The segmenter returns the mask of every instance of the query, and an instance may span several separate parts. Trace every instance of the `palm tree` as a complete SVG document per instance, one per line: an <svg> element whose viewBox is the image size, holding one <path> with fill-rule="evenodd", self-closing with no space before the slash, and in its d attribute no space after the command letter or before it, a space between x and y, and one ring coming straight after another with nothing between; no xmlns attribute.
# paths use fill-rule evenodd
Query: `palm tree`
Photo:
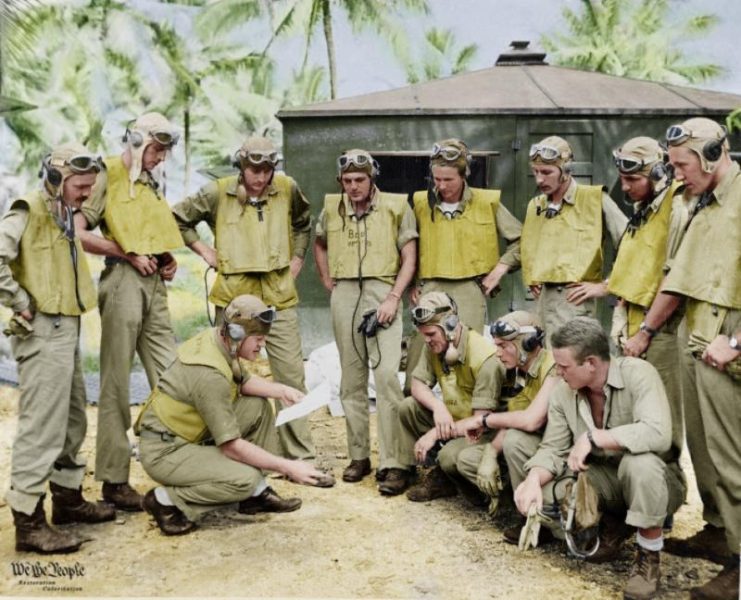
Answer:
<svg viewBox="0 0 741 600"><path fill-rule="evenodd" d="M424 52L422 57L414 61L410 61L406 66L407 82L414 83L435 79L467 71L478 50L477 44L470 44L458 49L454 34L449 30L431 28L425 32Z"/></svg>
<svg viewBox="0 0 741 600"><path fill-rule="evenodd" d="M304 53L299 71L303 71L307 65L309 52L317 30L321 27L326 45L331 99L337 98L337 69L332 6L340 6L345 12L354 32L358 32L364 29L372 29L390 41L394 51L404 64L408 62L409 51L406 32L400 18L401 12L412 11L427 14L429 10L427 0L398 0L393 4L376 0L274 0L272 9L273 34L267 42L264 52L268 50L276 39L301 32L305 36ZM201 18L201 29L212 34L242 25L245 19L251 19L263 13L264 0L217 0L206 8Z"/></svg>
<svg viewBox="0 0 741 600"><path fill-rule="evenodd" d="M690 63L678 44L679 40L705 35L719 22L715 15L703 14L693 16L683 23L672 22L669 15L669 0L581 0L581 11L576 12L566 8L562 12L568 32L542 36L541 42L556 64L623 76L675 84L692 84L705 81L722 73L723 69L719 65L706 63Z"/></svg>

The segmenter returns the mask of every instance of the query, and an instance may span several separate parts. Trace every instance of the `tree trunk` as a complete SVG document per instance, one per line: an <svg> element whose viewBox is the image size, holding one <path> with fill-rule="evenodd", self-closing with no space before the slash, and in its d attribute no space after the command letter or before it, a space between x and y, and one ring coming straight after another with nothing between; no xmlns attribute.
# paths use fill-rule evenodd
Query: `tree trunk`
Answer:
<svg viewBox="0 0 741 600"><path fill-rule="evenodd" d="M330 82L330 93L331 99L335 99L337 95L337 78L335 48L332 27L332 18L329 0L321 0L323 26L325 39L327 48Z"/></svg>

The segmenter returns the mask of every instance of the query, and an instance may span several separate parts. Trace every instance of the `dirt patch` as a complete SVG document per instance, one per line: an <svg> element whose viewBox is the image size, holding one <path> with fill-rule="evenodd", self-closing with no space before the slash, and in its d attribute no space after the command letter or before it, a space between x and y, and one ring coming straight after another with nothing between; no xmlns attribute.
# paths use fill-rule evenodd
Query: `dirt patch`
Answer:
<svg viewBox="0 0 741 600"><path fill-rule="evenodd" d="M0 595L86 597L92 596L193 597L378 598L480 599L555 598L603 599L619 597L630 566L632 548L626 547L622 559L611 566L584 564L568 557L563 546L547 546L523 554L503 541L501 529L515 522L511 511L494 521L483 511L469 507L461 497L420 504L411 503L404 497L387 498L379 496L372 476L357 484L338 483L332 490L302 487L274 478L270 483L280 494L301 496L304 503L300 510L291 514L249 517L227 510L209 514L193 534L180 538L165 538L145 513L119 513L117 521L94 526L79 526L75 529L91 539L77 554L48 557L15 552L11 511L6 507L0 510ZM710 579L720 568L707 561L682 559L664 555L661 599L687 598L687 590ZM331 467L338 478L346 461L344 420L320 411L311 417L321 465ZM0 477L6 486L9 478L11 442L15 432L17 390L0 387ZM689 464L685 460L692 487L688 502L676 516L672 536L685 537L701 528L700 508ZM89 428L85 448L91 467L97 409L88 408ZM132 463L132 481L143 492L153 485L138 462ZM99 489L90 472L84 483L87 498L99 498ZM20 575L16 571L22 567L45 567L46 575Z"/></svg>

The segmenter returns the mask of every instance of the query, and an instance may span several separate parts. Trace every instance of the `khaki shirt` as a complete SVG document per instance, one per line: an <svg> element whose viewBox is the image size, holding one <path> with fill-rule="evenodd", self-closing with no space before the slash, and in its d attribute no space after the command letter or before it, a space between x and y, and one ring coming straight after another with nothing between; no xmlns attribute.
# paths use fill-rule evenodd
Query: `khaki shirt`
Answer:
<svg viewBox="0 0 741 600"><path fill-rule="evenodd" d="M196 230L196 225L203 220L207 223L212 232L215 231L219 200L218 186L216 182L211 182L199 190L196 194L189 196L172 208L173 212L186 245L199 241L200 237ZM304 258L309 246L311 231L311 219L309 202L293 179L289 177L291 184L291 219L293 238L293 252L296 257ZM259 199L269 201L270 196L278 192L271 183L265 190ZM236 186L234 191L236 195Z"/></svg>
<svg viewBox="0 0 741 600"><path fill-rule="evenodd" d="M505 373L501 361L493 354L482 363L477 376L471 400L471 410L494 410L499 402L501 388L504 381ZM441 362L441 357L432 353L429 346L425 345L424 351L418 363L413 372L412 376L432 389L437 382L433 367L433 361ZM464 328L458 348L459 356L458 363L465 365L467 358L467 335L468 329Z"/></svg>
<svg viewBox="0 0 741 600"><path fill-rule="evenodd" d="M206 439L212 439L217 446L234 439L240 438L241 434L234 409L235 404L233 400L230 384L221 373L214 368L202 365L184 364L177 358L162 375L157 385L159 389L176 400L195 407L208 428L209 434ZM167 427L162 424L152 409L147 409L142 416L141 427L155 431L167 431ZM244 381L249 379L249 372L243 371Z"/></svg>
<svg viewBox="0 0 741 600"><path fill-rule="evenodd" d="M505 251L500 257L499 262L510 267L510 271L513 271L520 266L520 239L522 231L522 224L500 201L495 217L497 232L507 243ZM468 184L464 182L464 187L459 207L459 211L463 211L467 203L471 201L472 196L472 192ZM437 203L435 207L442 215L442 210L440 206L441 200L436 191Z"/></svg>
<svg viewBox="0 0 741 600"><path fill-rule="evenodd" d="M655 368L646 361L629 357L611 358L604 392L606 397L602 424L627 452L633 454L652 452L659 454L667 452L670 448L672 423L668 400L660 377ZM560 381L550 395L547 425L544 436L536 453L525 465L526 471L539 466L557 477L564 472L568 455L578 437L595 427L588 398L580 391L574 391L564 381ZM620 457L624 452L597 450L592 453L598 457Z"/></svg>
<svg viewBox="0 0 741 600"><path fill-rule="evenodd" d="M15 312L20 312L31 307L31 299L28 293L18 283L14 278L9 264L18 257L20 243L28 221L29 215L27 210L18 208L8 210L0 222L0 302Z"/></svg>

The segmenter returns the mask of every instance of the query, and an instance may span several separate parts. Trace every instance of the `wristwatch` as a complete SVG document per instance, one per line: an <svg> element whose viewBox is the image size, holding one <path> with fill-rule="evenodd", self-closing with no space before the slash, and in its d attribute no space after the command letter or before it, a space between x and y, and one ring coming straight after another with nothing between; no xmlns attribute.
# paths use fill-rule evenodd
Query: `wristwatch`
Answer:
<svg viewBox="0 0 741 600"><path fill-rule="evenodd" d="M731 349L736 350L741 350L741 345L739 342L738 338L732 335L729 339L729 345Z"/></svg>
<svg viewBox="0 0 741 600"><path fill-rule="evenodd" d="M646 332L649 336L651 338L655 337L659 331L655 329L650 327L644 321L639 325L639 330L642 331Z"/></svg>
<svg viewBox="0 0 741 600"><path fill-rule="evenodd" d="M487 412L482 415L481 423L482 427L485 431L492 431L492 428L489 427L487 423L487 419L491 412Z"/></svg>
<svg viewBox="0 0 741 600"><path fill-rule="evenodd" d="M587 437L590 443L592 450L593 451L599 449L599 447L596 443L593 437L593 430L588 430L587 433Z"/></svg>

